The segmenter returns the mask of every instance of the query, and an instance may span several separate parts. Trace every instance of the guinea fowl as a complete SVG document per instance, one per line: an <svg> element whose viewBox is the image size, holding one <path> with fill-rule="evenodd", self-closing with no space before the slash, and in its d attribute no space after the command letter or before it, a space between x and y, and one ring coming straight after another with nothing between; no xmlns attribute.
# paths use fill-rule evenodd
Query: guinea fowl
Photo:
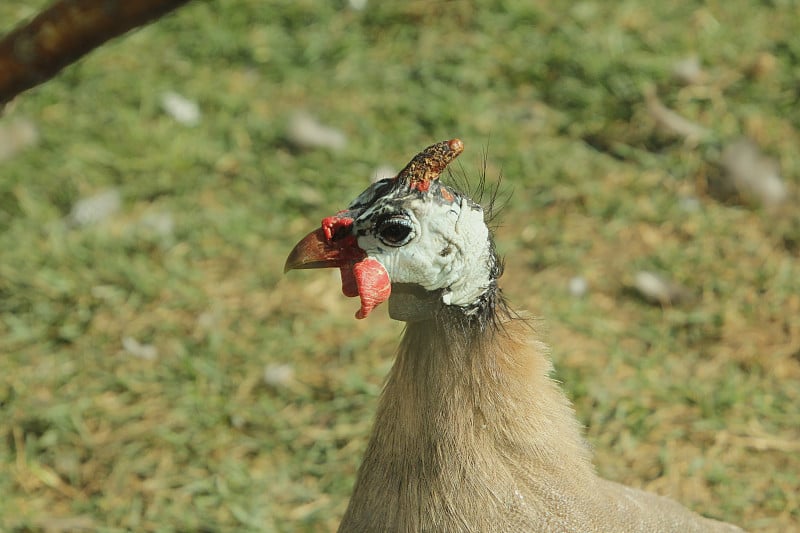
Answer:
<svg viewBox="0 0 800 533"><path fill-rule="evenodd" d="M441 171L464 150L457 138L432 145L419 154L394 178L378 181L363 192L344 210L322 220L322 226L299 242L287 259L285 269L339 267L344 295L361 297L357 318L365 318L379 303L388 300L390 317L408 323L381 397L373 429L351 498L339 532L681 532L742 531L736 527L697 515L670 499L602 479L594 473L589 450L569 402L549 375L552 369L545 346L534 338L527 320L508 308L496 283L503 271L480 205L438 180Z"/></svg>

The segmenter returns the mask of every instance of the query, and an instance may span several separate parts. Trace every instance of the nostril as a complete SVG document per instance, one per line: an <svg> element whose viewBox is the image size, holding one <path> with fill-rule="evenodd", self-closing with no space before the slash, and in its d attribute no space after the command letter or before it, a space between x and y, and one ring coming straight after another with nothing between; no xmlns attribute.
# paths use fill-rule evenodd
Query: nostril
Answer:
<svg viewBox="0 0 800 533"><path fill-rule="evenodd" d="M340 225L334 229L331 239L333 241L337 241L342 239L346 237L350 234L350 229L351 231L352 224L345 225Z"/></svg>
<svg viewBox="0 0 800 533"><path fill-rule="evenodd" d="M322 222L322 227L326 238L330 241L335 241L340 240L348 236L352 227L353 219L346 216L334 215L336 216L326 217Z"/></svg>

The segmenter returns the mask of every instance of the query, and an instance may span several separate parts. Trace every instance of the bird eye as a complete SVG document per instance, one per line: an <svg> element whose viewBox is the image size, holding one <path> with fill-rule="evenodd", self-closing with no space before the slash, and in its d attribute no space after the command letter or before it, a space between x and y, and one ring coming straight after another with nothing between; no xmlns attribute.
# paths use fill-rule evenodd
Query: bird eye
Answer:
<svg viewBox="0 0 800 533"><path fill-rule="evenodd" d="M409 242L413 236L413 227L411 221L403 217L391 217L382 221L377 224L376 232L381 241L387 245L397 247L402 246Z"/></svg>

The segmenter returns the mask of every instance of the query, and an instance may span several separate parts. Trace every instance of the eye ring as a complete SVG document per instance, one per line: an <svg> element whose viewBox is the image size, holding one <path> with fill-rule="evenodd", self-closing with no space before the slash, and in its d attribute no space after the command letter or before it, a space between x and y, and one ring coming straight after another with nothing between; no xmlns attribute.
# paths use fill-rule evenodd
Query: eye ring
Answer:
<svg viewBox="0 0 800 533"><path fill-rule="evenodd" d="M376 235L384 244L394 247L399 247L408 243L415 235L412 222L406 217L402 216L391 216L378 222L376 226Z"/></svg>

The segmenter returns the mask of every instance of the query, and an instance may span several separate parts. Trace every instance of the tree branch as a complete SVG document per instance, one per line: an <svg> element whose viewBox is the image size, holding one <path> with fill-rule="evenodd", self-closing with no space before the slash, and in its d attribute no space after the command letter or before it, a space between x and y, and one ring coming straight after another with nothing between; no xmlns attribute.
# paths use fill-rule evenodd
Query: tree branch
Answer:
<svg viewBox="0 0 800 533"><path fill-rule="evenodd" d="M0 108L20 93L54 77L60 70L107 41L132 29L147 24L191 0L58 0L28 23L17 28L0 40Z"/></svg>

